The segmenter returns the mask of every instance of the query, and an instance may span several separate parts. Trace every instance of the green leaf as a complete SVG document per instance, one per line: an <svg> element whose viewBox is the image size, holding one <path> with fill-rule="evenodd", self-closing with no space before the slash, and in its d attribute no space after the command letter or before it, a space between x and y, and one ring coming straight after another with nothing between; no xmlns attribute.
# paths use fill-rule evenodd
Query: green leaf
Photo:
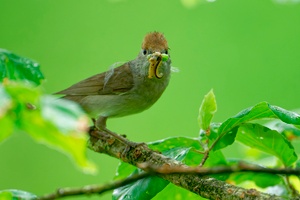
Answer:
<svg viewBox="0 0 300 200"><path fill-rule="evenodd" d="M5 79L21 81L36 83L34 84L39 85L44 78L44 77L39 68L40 68L39 64L36 62L24 57L19 56L8 51L3 49L0 49L0 79L1 83Z"/></svg>
<svg viewBox="0 0 300 200"><path fill-rule="evenodd" d="M202 150L202 148L198 139L185 137L173 137L149 143L149 147L154 150L159 151L164 155L182 162L188 165L193 166L198 166L204 156L197 151ZM128 198L139 199L149 199L153 197L162 190L164 189L166 181L159 178L148 177L143 181L137 182L114 191L113 199L124 199ZM115 178L120 179L139 172L138 169L126 163L121 163L118 168ZM204 166L226 165L226 161L221 151L217 151L211 153ZM226 180L229 175L216 175L215 177L221 180ZM192 194L186 194L185 192L177 194L188 197ZM148 189L153 186L156 189Z"/></svg>
<svg viewBox="0 0 300 200"><path fill-rule="evenodd" d="M199 110L198 121L199 125L202 130L208 130L212 119L214 115L217 110L217 106L215 96L212 89L205 96L202 102Z"/></svg>
<svg viewBox="0 0 300 200"><path fill-rule="evenodd" d="M228 132L232 130L234 128L242 124L250 121L255 120L266 118L272 118L279 119L284 122L289 124L300 125L300 115L294 112L289 111L279 107L271 105L266 102L262 102L252 107L246 109L242 111L235 116L230 118L223 123L222 124L219 128L218 133L218 137L220 137L220 139L218 143L222 141L224 139L228 141L229 140L225 138L224 138ZM219 150L217 149L223 148L231 144L232 144L232 140L234 135L232 135L232 137L229 141L230 142L224 142L223 141L224 145L216 145L213 150Z"/></svg>
<svg viewBox="0 0 300 200"><path fill-rule="evenodd" d="M13 128L14 126L12 121L7 117L7 113L10 109L12 106L12 101L10 97L6 92L3 86L1 84L0 87L0 125L1 129L0 134L0 142L2 141L12 134Z"/></svg>
<svg viewBox="0 0 300 200"><path fill-rule="evenodd" d="M151 149L162 152L162 154L166 156L177 160L187 164L191 166L197 166L201 161L204 155L199 153L195 150L202 150L198 139L185 137L174 137L149 143L149 146ZM159 192L164 189L168 183L160 178L154 177L149 177L114 191L113 199L131 199L149 199L155 196ZM118 168L115 178L119 179L124 178L130 175L140 172L138 169L126 163L121 163ZM226 165L226 161L221 151L217 151L211 153L204 166ZM228 177L228 175L216 175L215 177L221 180L226 180ZM190 196L191 194L187 195L185 194L182 196Z"/></svg>
<svg viewBox="0 0 300 200"><path fill-rule="evenodd" d="M183 137L171 137L164 139L148 143L149 148L150 148L153 150L163 152L172 149L176 147L186 148L190 148L192 147L198 150L203 150L200 145L199 141L197 138Z"/></svg>
<svg viewBox="0 0 300 200"><path fill-rule="evenodd" d="M0 200L12 200L13 198L13 196L11 192L7 191L0 191Z"/></svg>
<svg viewBox="0 0 300 200"><path fill-rule="evenodd" d="M199 152L203 151L203 149L200 144L199 139L195 138L183 137L171 137L165 139L149 143L149 148L154 149L152 150L163 152L178 148L182 148L190 149L185 156L181 161L190 166L198 166L203 158L203 154L199 153ZM216 152L211 152L209 157L206 161L204 166L208 167L212 166L221 165L226 165L226 161L224 156L221 151L214 151Z"/></svg>
<svg viewBox="0 0 300 200"><path fill-rule="evenodd" d="M138 199L144 200L153 198L154 196L169 184L169 182L161 178L155 176L151 176L137 181L132 184L129 184L122 187L118 188L113 191L113 197L112 199L124 200L125 199L133 199L140 200ZM141 172L139 171L141 170L136 170L134 174Z"/></svg>
<svg viewBox="0 0 300 200"><path fill-rule="evenodd" d="M115 177L114 175L114 180L123 179L131 175L137 168L134 166L124 162L120 162L118 167L117 170Z"/></svg>
<svg viewBox="0 0 300 200"><path fill-rule="evenodd" d="M141 179L133 183L117 189L113 191L113 199L150 199L152 198L169 184L169 182L161 178L155 176L151 176L143 179ZM170 149L163 152L163 155L170 157L179 161L183 160L188 152L189 152L190 148L172 148L174 149ZM141 170L136 168L133 169L133 168L127 165L130 165L126 163L122 163L119 167L117 171L117 175L116 177L120 178L124 178L124 175L128 175L129 174L133 175L141 172Z"/></svg>
<svg viewBox="0 0 300 200"><path fill-rule="evenodd" d="M11 105L9 109L6 113L5 117L0 118L0 125L4 128L5 132L1 130L1 135L0 139L7 137L7 135L11 133L14 127L16 127L26 132L36 140L65 153L73 159L77 165L86 172L93 173L96 169L94 165L86 159L86 145L88 136L87 136L86 131L88 128L88 119L79 106L73 102L71 102L64 100L57 100L56 98L49 96L42 96L40 90L31 86L13 82L8 82L10 83L5 85L5 91L9 96L11 101ZM28 103L32 103L30 107L36 106L36 109L29 109Z"/></svg>
<svg viewBox="0 0 300 200"><path fill-rule="evenodd" d="M5 84L3 85L6 92L10 97L13 102L13 106L16 106L12 109L18 108L19 109L27 109L26 105L29 103L33 104L37 104L39 101L39 97L42 95L40 90L38 88L34 88L33 85L29 84L24 84L20 82L9 82L9 84Z"/></svg>
<svg viewBox="0 0 300 200"><path fill-rule="evenodd" d="M284 123L281 121L275 120L271 122L266 124L265 126L269 127L271 129L277 130L278 132L283 134L288 140L292 140L296 139L300 137L300 129L297 127L293 125Z"/></svg>
<svg viewBox="0 0 300 200"><path fill-rule="evenodd" d="M298 168L299 170L300 166L300 160L297 160L296 163L296 168Z"/></svg>
<svg viewBox="0 0 300 200"><path fill-rule="evenodd" d="M4 190L0 191L0 200L20 200L18 199L25 200L36 200L37 198L37 196L28 192L19 190L11 189L9 190Z"/></svg>
<svg viewBox="0 0 300 200"><path fill-rule="evenodd" d="M249 172L245 173L232 173L227 181L231 183L233 182L236 184L240 184L247 181L253 181L258 187L265 188L272 186L274 186L282 182L283 181L281 177L279 175L266 173L260 173Z"/></svg>
<svg viewBox="0 0 300 200"><path fill-rule="evenodd" d="M219 151L210 152L209 157L206 161L204 165L204 167L210 167L219 166L223 165L223 166L227 165L227 162L224 155L223 155L222 151L219 150ZM186 161L190 156L189 153L186 157Z"/></svg>
<svg viewBox="0 0 300 200"><path fill-rule="evenodd" d="M234 127L233 129L229 131L225 134L223 135L222 139L219 140L215 145L213 149L215 151L219 150L226 147L227 146L232 144L235 140L236 135L237 133L238 127ZM208 137L211 143L212 143L220 137L219 134L218 130L220 126L221 125L217 124L214 123L211 125L210 134Z"/></svg>
<svg viewBox="0 0 300 200"><path fill-rule="evenodd" d="M1 117L5 115L7 110L11 107L11 99L9 95L7 93L2 85L0 85L0 117Z"/></svg>
<svg viewBox="0 0 300 200"><path fill-rule="evenodd" d="M284 182L283 177L279 175L275 174L266 173L246 172L234 172L236 173L231 173L229 178L228 178L227 182L235 184L240 184L244 182L251 181L253 181L258 187L265 188L272 186L274 186ZM242 162L252 166L255 167L262 168L262 165L257 165L259 164L249 162L239 159L228 159L228 165L232 166L233 165L237 165Z"/></svg>
<svg viewBox="0 0 300 200"><path fill-rule="evenodd" d="M205 167L224 166L228 165L227 164L227 162L222 152L220 150L218 151L211 151L208 158L205 163L204 166ZM199 166L203 158L203 154L198 153L197 151L193 151L193 149L191 149L187 154L184 159L183 161L186 165L191 166ZM209 175L219 180L225 181L229 176L228 174L218 174L214 175Z"/></svg>
<svg viewBox="0 0 300 200"><path fill-rule="evenodd" d="M119 188L113 191L113 199L150 199L153 197L165 187L169 184L169 182L161 178L155 176L151 176L143 179L141 179L133 183ZM176 159L183 159L188 150L186 149L181 149L175 148L177 149L169 150L164 152L164 155L167 155ZM119 178L121 172L127 174L128 174L128 170L132 170L132 168L126 166L129 164L123 164L121 165L120 165L117 171ZM132 175L139 173L142 170L135 168L134 172L133 171ZM123 169L127 167L127 171Z"/></svg>
<svg viewBox="0 0 300 200"><path fill-rule="evenodd" d="M12 134L14 127L14 125L13 121L6 116L0 118L0 125L1 129L0 134L0 142L4 141L7 138Z"/></svg>
<svg viewBox="0 0 300 200"><path fill-rule="evenodd" d="M198 195L183 188L177 186L173 184L169 184L169 185L156 195L152 200L186 200L184 199L191 200L204 200L207 198L203 198Z"/></svg>
<svg viewBox="0 0 300 200"><path fill-rule="evenodd" d="M170 150L178 148L185 148L189 151L183 155L181 162L182 162L189 166L198 166L203 158L203 154L197 152L203 150L198 139L194 138L182 137L173 137L169 138L150 143L149 147L157 151L163 151ZM167 195L166 199L176 199L182 197L182 199L192 199L194 198L199 199L199 196L195 195L188 191L183 189L181 190L177 187L170 183L166 188L161 191L154 199L159 199L163 198ZM223 154L221 151L210 152L210 155L206 161L204 167L210 167L218 165L218 166L223 165L228 165ZM214 178L225 181L229 176L228 174L224 174L220 175L213 175ZM168 194L168 191L170 191L170 187L175 190ZM175 155L179 153L175 153Z"/></svg>
<svg viewBox="0 0 300 200"><path fill-rule="evenodd" d="M96 169L94 165L86 159L86 154L87 136L86 132L88 123L87 120L88 120L84 113L78 105L72 102L67 101L62 99L58 100L51 96L47 96L42 98L40 106L42 111L36 110L29 112L24 112L22 118L27 120L23 120L22 124L22 128L36 140L61 151L72 157L75 161L78 166L88 173L94 173Z"/></svg>
<svg viewBox="0 0 300 200"><path fill-rule="evenodd" d="M295 152L294 148L288 140L282 135L275 130L272 130L268 128L258 124L244 124L239 127L238 132L236 139L246 145L252 148L256 148L257 149L275 156L282 161L285 166L289 166L293 164L297 160L297 156Z"/></svg>
<svg viewBox="0 0 300 200"><path fill-rule="evenodd" d="M231 118L230 118L223 123L222 124L219 130L219 133L223 133L228 131L232 129L234 127L246 122L265 118L274 118L279 119L284 122L289 124L300 125L300 115L294 112L286 110L277 106L270 105L270 104L266 102L262 102L252 107L246 109L242 111L235 116Z"/></svg>
<svg viewBox="0 0 300 200"><path fill-rule="evenodd" d="M85 113L84 112L79 105L71 101L63 99L58 99L55 97L49 95L45 95L41 97L41 107L42 115L44 119L51 122L63 132L66 132L74 130L74 128L82 132L83 131L87 131L88 123L88 119Z"/></svg>

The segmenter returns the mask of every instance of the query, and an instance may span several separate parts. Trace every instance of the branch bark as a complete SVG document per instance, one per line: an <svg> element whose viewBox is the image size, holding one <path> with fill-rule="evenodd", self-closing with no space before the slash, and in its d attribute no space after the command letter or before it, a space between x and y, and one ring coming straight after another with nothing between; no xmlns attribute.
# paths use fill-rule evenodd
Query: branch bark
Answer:
<svg viewBox="0 0 300 200"><path fill-rule="evenodd" d="M173 168L187 168L189 167L180 162L167 157L150 149L144 144L136 144L136 147L129 147L105 133L94 130L91 133L89 148L98 153L104 153L117 158L125 162L141 168L146 162L148 166L164 167ZM209 177L202 176L198 174L174 173L169 174L160 174L158 175L176 185L186 189L205 198L212 199L253 199L257 200L264 199L282 199L281 197L260 192L254 189L246 189L228 184L225 182Z"/></svg>

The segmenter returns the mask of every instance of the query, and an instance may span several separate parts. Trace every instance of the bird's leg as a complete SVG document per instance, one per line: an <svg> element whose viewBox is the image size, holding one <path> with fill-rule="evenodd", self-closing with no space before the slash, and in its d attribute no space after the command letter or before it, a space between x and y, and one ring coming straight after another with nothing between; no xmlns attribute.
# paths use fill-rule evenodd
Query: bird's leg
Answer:
<svg viewBox="0 0 300 200"><path fill-rule="evenodd" d="M96 127L97 129L98 127L98 129L107 133L116 138L121 142L123 142L123 143L128 145L132 147L135 147L139 145L139 143L135 143L128 140L118 134L115 133L106 128L106 125L107 117L100 116L97 120L96 119L94 123Z"/></svg>

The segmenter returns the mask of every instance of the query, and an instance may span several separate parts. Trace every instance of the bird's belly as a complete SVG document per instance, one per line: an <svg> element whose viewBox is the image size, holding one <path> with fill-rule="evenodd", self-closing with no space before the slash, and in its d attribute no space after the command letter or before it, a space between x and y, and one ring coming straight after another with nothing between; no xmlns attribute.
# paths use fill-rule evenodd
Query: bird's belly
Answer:
<svg viewBox="0 0 300 200"><path fill-rule="evenodd" d="M141 112L147 109L156 102L160 95L159 96L155 95L150 97L142 95L134 94L129 95L123 94L125 95L100 95L88 96L83 99L81 103L84 110L93 117L103 116L110 117L120 117L137 113Z"/></svg>

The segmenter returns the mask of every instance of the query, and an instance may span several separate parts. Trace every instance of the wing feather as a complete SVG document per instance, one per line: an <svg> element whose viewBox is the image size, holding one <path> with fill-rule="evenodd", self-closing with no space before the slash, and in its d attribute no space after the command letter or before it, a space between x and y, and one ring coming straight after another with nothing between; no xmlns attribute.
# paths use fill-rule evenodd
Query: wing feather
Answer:
<svg viewBox="0 0 300 200"><path fill-rule="evenodd" d="M134 86L134 82L132 74L130 67L130 63L128 62L116 68L112 69L112 71L105 72L92 76L77 83L64 90L58 92L55 94L74 95L86 96L89 95L114 95L126 92L130 90Z"/></svg>

